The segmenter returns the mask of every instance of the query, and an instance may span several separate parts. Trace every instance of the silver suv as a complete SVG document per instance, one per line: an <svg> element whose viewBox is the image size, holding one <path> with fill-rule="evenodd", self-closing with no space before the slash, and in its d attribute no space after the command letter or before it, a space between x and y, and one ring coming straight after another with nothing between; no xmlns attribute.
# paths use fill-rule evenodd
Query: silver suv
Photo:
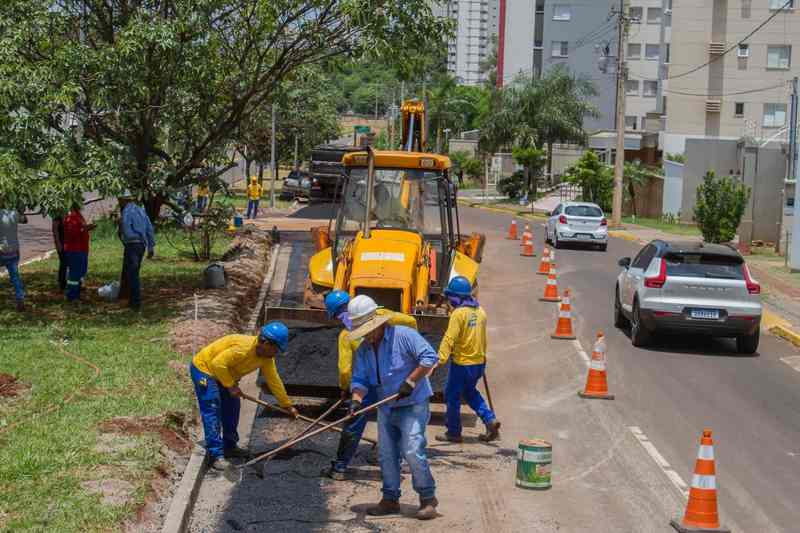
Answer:
<svg viewBox="0 0 800 533"><path fill-rule="evenodd" d="M637 346L647 345L655 331L689 332L718 337L736 337L738 353L753 354L758 348L762 305L760 299L761 286L753 280L742 256L733 248L725 245L655 240L645 246L633 260L627 257L619 260L619 265L624 268L618 277L615 292L614 318L615 326L622 328L630 326L632 345Z"/></svg>
<svg viewBox="0 0 800 533"><path fill-rule="evenodd" d="M569 242L592 244L605 251L607 247L608 235L608 224L601 208L594 203L582 202L565 202L558 205L549 215L546 225L546 241L552 243L555 248L560 248L562 243Z"/></svg>

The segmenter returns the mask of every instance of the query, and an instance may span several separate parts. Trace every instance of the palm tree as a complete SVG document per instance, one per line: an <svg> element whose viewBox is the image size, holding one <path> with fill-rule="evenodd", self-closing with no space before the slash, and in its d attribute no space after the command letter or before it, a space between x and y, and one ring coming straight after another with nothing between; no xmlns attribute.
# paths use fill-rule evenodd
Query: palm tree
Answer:
<svg viewBox="0 0 800 533"><path fill-rule="evenodd" d="M636 189L645 186L648 182L650 178L650 173L647 168L642 165L638 160L634 162L624 162L624 168L623 179L625 183L624 190L631 203L632 213L634 217L638 215L636 208Z"/></svg>

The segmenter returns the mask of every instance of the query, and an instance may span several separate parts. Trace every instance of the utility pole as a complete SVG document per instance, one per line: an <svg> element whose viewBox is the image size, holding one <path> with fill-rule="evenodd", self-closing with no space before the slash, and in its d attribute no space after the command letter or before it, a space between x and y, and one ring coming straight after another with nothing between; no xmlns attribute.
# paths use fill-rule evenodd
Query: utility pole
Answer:
<svg viewBox="0 0 800 533"><path fill-rule="evenodd" d="M294 170L297 171L299 170L299 142L298 135L295 131L294 142Z"/></svg>
<svg viewBox="0 0 800 533"><path fill-rule="evenodd" d="M627 69L624 55L627 29L627 16L625 12L625 0L620 0L619 10L617 14L618 39L616 79L617 83L616 124L616 132L617 136L612 210L612 227L621 225L622 212L623 180L625 149L625 141L624 137L625 129L625 81L627 73Z"/></svg>
<svg viewBox="0 0 800 533"><path fill-rule="evenodd" d="M791 159L789 167L793 173L789 176L794 179L795 188L791 239L791 244L787 243L787 252L789 255L789 265L792 272L800 271L800 188L798 185L798 177L800 177L800 165L798 145L798 113L800 106L800 84L797 76L792 79L792 92L793 112L790 118L793 128L790 129L790 148ZM779 216L783 217L783 206L781 206L781 211Z"/></svg>
<svg viewBox="0 0 800 533"><path fill-rule="evenodd" d="M271 178L270 201L270 207L275 208L275 190L277 169L276 160L276 104L273 102L272 107L271 134Z"/></svg>

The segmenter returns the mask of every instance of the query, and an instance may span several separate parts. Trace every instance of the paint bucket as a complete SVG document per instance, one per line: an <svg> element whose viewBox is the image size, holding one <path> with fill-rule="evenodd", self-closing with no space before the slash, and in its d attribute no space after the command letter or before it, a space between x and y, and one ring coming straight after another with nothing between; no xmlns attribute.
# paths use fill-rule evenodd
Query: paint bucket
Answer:
<svg viewBox="0 0 800 533"><path fill-rule="evenodd" d="M243 225L243 219L241 215L238 214L234 216L234 222L233 224L235 228L241 228Z"/></svg>
<svg viewBox="0 0 800 533"><path fill-rule="evenodd" d="M523 488L530 489L544 490L551 488L551 473L552 451L551 443L543 440L536 439L521 441L518 446L516 481L516 486Z"/></svg>

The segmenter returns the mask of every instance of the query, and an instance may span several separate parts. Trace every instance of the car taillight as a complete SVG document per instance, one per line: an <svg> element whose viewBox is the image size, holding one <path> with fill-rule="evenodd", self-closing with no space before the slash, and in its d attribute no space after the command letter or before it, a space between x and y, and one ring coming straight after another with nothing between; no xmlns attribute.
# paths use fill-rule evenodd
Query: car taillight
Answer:
<svg viewBox="0 0 800 533"><path fill-rule="evenodd" d="M760 284L752 279L749 269L746 263L743 263L743 271L744 273L746 286L749 294L760 294L761 290Z"/></svg>
<svg viewBox="0 0 800 533"><path fill-rule="evenodd" d="M645 287L652 288L662 288L665 283L667 278L666 273L666 261L663 259L659 259L660 263L660 266L658 275L653 277L646 277L644 281Z"/></svg>
<svg viewBox="0 0 800 533"><path fill-rule="evenodd" d="M558 220L560 224L568 224L566 216L562 215L560 215Z"/></svg>
<svg viewBox="0 0 800 533"><path fill-rule="evenodd" d="M603 218L600 223L601 226L607 226L608 224L607 219L605 218Z"/></svg>

